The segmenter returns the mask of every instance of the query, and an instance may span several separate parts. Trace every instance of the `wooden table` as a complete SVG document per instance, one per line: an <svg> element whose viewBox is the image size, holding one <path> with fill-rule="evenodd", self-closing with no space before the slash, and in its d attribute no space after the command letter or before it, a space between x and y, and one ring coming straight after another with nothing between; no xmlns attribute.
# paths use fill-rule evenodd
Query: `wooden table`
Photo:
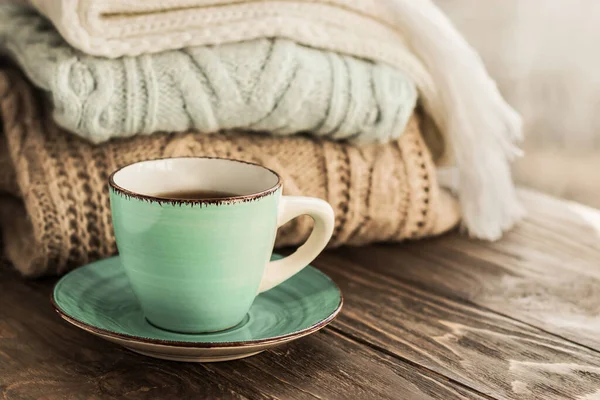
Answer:
<svg viewBox="0 0 600 400"><path fill-rule="evenodd" d="M600 212L531 192L521 192L530 214L524 223L498 243L477 242L455 233L427 241L326 251L314 264L336 280L345 295L345 306L339 318L327 328L311 336L245 360L210 364L187 364L157 360L138 355L68 325L55 315L48 301L53 281L24 281L5 269L0 278L0 399L124 398L355 399L571 399L589 400L600 398Z"/></svg>

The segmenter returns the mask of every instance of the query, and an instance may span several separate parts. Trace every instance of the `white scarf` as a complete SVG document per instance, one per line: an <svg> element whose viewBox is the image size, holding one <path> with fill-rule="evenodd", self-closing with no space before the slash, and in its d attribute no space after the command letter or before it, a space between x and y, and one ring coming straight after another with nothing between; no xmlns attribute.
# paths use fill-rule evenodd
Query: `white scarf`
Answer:
<svg viewBox="0 0 600 400"><path fill-rule="evenodd" d="M473 236L491 240L498 239L504 230L509 228L525 214L517 199L509 165L510 161L521 153L516 144L522 137L522 122L520 117L503 99L494 82L487 73L480 58L455 29L447 17L429 0L390 0L395 12L394 16L414 51L424 63L433 79L439 95L435 99L436 103L426 107L441 109L444 113L431 113L437 124L449 136L458 172L449 176L440 174L441 182L457 188L463 212L463 224Z"/></svg>

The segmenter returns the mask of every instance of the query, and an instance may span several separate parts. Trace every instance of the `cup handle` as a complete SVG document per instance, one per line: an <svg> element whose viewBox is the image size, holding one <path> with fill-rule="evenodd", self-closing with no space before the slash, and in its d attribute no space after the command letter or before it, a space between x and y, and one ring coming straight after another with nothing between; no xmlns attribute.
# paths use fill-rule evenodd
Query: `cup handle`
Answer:
<svg viewBox="0 0 600 400"><path fill-rule="evenodd" d="M309 215L314 221L313 231L305 243L289 256L281 259L268 262L259 289L258 293L264 292L278 285L293 276L313 261L326 246L332 235L334 227L334 212L329 203L317 198L297 196L282 196L279 206L277 224L278 228L296 217L303 215Z"/></svg>

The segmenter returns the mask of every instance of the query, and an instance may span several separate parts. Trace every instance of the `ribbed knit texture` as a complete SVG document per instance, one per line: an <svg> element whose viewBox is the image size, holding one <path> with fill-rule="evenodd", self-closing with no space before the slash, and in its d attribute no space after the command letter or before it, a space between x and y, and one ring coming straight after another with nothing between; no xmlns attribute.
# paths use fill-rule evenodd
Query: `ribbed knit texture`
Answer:
<svg viewBox="0 0 600 400"><path fill-rule="evenodd" d="M120 166L145 159L194 155L227 157L256 162L278 171L283 178L284 194L313 196L324 199L333 206L336 216L336 224L331 246L420 238L440 233L454 226L459 218L455 200L437 186L432 159L420 135L417 119L413 118L401 138L388 144L357 147L347 144L296 136L285 138L239 133L216 135L200 135L193 133L163 134L110 141L97 147L59 128L53 121L48 110L35 98L36 94L18 73L0 70L0 112L4 134L0 138L0 165L4 166L0 180L0 191L13 195L0 198L0 223L4 236L5 253L18 270L28 276L63 273L69 269L115 253L116 248L111 225L107 181L108 175ZM310 234L311 220L307 217L295 220L279 230L277 246L301 243Z"/></svg>
<svg viewBox="0 0 600 400"><path fill-rule="evenodd" d="M195 129L201 133L213 133L220 130L237 129L268 132L275 135L287 135L304 132L317 136L363 143L386 142L397 137L403 132L415 106L417 95L413 82L405 75L392 67L330 52L312 49L284 39L261 39L218 46L204 46L113 60L85 55L69 46L42 16L24 7L5 5L0 7L0 48L7 49L34 83L48 92L54 104L54 118L62 127L96 143L115 137L166 131L181 131Z"/></svg>

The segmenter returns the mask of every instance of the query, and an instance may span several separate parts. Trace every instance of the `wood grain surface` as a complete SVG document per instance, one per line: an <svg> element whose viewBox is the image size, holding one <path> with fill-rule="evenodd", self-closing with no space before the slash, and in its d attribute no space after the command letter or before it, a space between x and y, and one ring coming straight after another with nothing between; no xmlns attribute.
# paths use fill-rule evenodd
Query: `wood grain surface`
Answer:
<svg viewBox="0 0 600 400"><path fill-rule="evenodd" d="M600 349L600 211L531 192L521 192L530 209L528 219L503 240L497 243L470 242L456 235L415 243L399 251L392 246L374 246L367 253L357 249L347 249L342 255L360 264L370 263L375 266L387 265L384 272L389 277L395 277L407 283L444 296L464 300L516 320L522 321L596 350Z"/></svg>
<svg viewBox="0 0 600 400"><path fill-rule="evenodd" d="M66 324L56 316L49 303L51 282L23 282L13 273L4 271L0 279L0 399L96 399L112 398L147 399L222 398L245 399L313 399L317 398L346 399L413 399L441 398L448 399L482 399L471 390L428 371L371 348L335 330L326 330L282 347L251 358L233 362L206 364L190 364L157 360L136 354Z"/></svg>
<svg viewBox="0 0 600 400"><path fill-rule="evenodd" d="M530 192L521 192L531 214L526 222L503 240L494 244L472 241L456 233L421 242L342 249L326 252L313 264L335 279L345 295L345 308L333 325L314 335L245 360L211 364L186 364L157 360L138 355L71 327L54 315L48 300L53 281L24 281L6 268L0 272L0 399L211 398L260 399L568 399L588 400L600 398L600 212Z"/></svg>

